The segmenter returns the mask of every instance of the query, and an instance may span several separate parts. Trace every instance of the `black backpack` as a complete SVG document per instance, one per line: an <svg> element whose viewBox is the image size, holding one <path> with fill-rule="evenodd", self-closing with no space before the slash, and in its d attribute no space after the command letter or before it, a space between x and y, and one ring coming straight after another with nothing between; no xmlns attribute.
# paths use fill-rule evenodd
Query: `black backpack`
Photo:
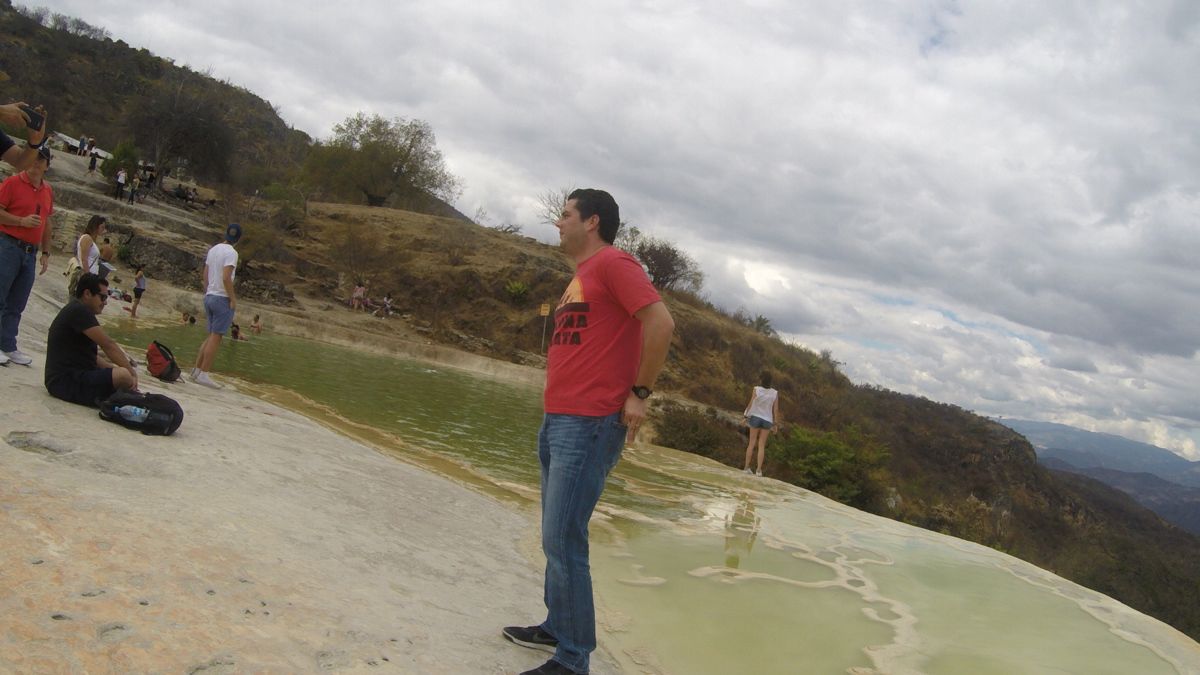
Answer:
<svg viewBox="0 0 1200 675"><path fill-rule="evenodd" d="M184 415L182 408L176 401L164 395L126 391L117 391L105 400L96 402L100 409L99 415L103 419L114 422L149 435L169 435L175 432L182 423ZM144 419L128 419L120 409L127 406L143 409L148 412Z"/></svg>

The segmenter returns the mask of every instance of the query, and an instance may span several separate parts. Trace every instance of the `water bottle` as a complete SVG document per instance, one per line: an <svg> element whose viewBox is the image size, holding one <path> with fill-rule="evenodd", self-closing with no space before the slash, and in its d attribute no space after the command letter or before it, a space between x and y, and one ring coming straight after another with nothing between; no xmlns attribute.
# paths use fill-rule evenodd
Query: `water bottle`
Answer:
<svg viewBox="0 0 1200 675"><path fill-rule="evenodd" d="M129 405L118 407L117 411L124 419L139 423L144 423L149 416L150 412L148 409Z"/></svg>

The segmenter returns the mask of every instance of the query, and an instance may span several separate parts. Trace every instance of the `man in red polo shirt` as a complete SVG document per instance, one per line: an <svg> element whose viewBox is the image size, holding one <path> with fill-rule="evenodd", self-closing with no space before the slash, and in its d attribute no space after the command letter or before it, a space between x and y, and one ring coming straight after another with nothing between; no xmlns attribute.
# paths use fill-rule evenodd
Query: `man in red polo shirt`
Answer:
<svg viewBox="0 0 1200 675"><path fill-rule="evenodd" d="M51 238L50 220L53 210L53 191L43 179L49 167L51 156L48 148L41 147L35 162L24 171L5 180L0 186L0 353L0 365L6 365L10 362L20 365L29 365L33 360L18 350L16 341L21 317L34 283L40 248L41 274L47 271Z"/></svg>

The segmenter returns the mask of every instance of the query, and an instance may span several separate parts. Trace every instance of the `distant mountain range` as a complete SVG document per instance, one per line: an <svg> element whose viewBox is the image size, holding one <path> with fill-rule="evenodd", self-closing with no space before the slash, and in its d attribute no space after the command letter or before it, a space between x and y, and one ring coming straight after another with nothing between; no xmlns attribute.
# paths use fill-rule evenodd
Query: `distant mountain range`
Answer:
<svg viewBox="0 0 1200 675"><path fill-rule="evenodd" d="M1060 424L1004 419L997 421L1022 434L1034 445L1040 464L1050 469L1084 475L1122 491L1172 524L1195 534L1200 534L1200 462L1192 462L1158 446L1137 442L1111 434L1092 432Z"/></svg>
<svg viewBox="0 0 1200 675"><path fill-rule="evenodd" d="M1101 468L1133 473L1149 473L1177 484L1200 488L1200 462L1192 462L1168 450L1152 445L1134 441L1112 434L1092 432L1060 424L1010 419L995 420L1025 436L1034 446L1039 458L1057 458L1081 469Z"/></svg>

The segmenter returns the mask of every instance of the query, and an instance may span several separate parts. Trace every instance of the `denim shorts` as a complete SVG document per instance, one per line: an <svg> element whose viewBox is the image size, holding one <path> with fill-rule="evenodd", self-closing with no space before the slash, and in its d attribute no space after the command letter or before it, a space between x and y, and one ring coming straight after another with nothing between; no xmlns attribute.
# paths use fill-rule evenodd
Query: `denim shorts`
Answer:
<svg viewBox="0 0 1200 675"><path fill-rule="evenodd" d="M113 370L109 368L101 368L92 370L74 370L59 374L46 384L46 388L51 395L62 400L85 406L97 407L97 400L104 400L113 394L116 390L112 382Z"/></svg>
<svg viewBox="0 0 1200 675"><path fill-rule="evenodd" d="M772 429L773 423L757 416L751 416L748 421L748 425L753 428L768 430Z"/></svg>
<svg viewBox="0 0 1200 675"><path fill-rule="evenodd" d="M235 310L229 306L229 298L222 296L206 295L204 299L204 305L206 316L208 333L224 335L228 333L234 318Z"/></svg>

